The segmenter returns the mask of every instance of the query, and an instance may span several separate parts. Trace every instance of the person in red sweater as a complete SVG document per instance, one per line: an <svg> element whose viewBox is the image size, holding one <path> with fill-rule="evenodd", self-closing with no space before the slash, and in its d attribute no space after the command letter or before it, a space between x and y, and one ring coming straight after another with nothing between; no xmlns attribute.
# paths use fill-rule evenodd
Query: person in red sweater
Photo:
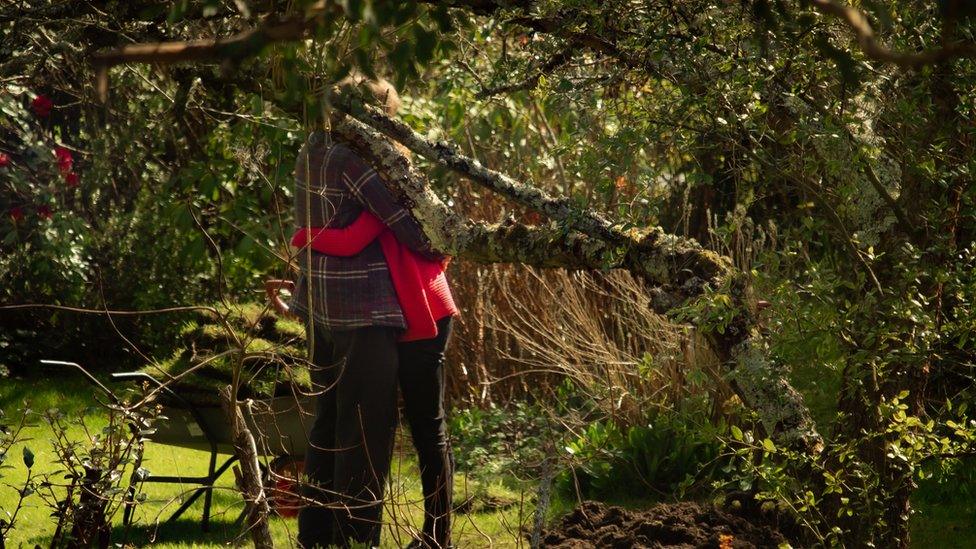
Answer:
<svg viewBox="0 0 976 549"><path fill-rule="evenodd" d="M409 548L451 548L450 523L453 464L444 409L445 368L444 358L453 316L458 314L444 271L448 259L432 250L415 219L392 197L379 175L354 150L327 132L314 132L300 154L296 168L296 232L291 242L298 247L301 270L290 306L281 301L272 284L267 288L278 311L295 313L308 324L313 381L320 387L305 466L309 483L302 495L319 504L306 506L299 513L298 543L304 547L355 542L378 547L381 528L382 494L391 456L396 414L396 385L403 396L405 412L419 459L424 496L425 519L421 535L410 543ZM394 115L398 102L394 88L385 82L365 81L373 95Z"/></svg>

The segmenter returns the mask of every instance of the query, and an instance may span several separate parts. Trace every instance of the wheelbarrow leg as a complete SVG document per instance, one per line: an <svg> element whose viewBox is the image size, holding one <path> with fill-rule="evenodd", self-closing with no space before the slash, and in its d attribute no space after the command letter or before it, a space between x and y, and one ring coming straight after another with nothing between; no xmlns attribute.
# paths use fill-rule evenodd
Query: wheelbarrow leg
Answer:
<svg viewBox="0 0 976 549"><path fill-rule="evenodd" d="M131 525L132 515L135 503L135 487L131 487L127 489L123 514L123 526L127 527Z"/></svg>
<svg viewBox="0 0 976 549"><path fill-rule="evenodd" d="M189 479L178 477L158 477L152 480L155 482L180 483L190 482L200 484L200 487L194 489L193 494L183 502L181 506L167 519L167 522L174 522L202 495L209 496L217 479L229 468L231 464L237 460L236 456L231 456L218 468L213 473L207 477L202 477L194 479ZM202 521L202 529L207 532L209 517L209 508L204 508L204 516L207 521ZM205 496L205 505L210 498Z"/></svg>
<svg viewBox="0 0 976 549"><path fill-rule="evenodd" d="M213 490L213 486L217 479L216 472L216 461L217 455L215 446L211 451L208 472L208 477L210 481L205 494L202 521L201 527L203 532L209 532L209 527L210 513L212 502Z"/></svg>

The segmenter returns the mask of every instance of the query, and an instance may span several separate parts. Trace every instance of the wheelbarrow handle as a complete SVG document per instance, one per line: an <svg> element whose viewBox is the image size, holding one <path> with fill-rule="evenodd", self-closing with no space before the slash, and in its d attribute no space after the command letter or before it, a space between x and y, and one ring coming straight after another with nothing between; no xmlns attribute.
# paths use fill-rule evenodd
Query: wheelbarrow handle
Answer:
<svg viewBox="0 0 976 549"><path fill-rule="evenodd" d="M273 279L265 280L265 292L271 306L280 315L286 317L294 317L295 315L290 309L289 305L280 297L280 290L294 291L295 283L289 280Z"/></svg>
<svg viewBox="0 0 976 549"><path fill-rule="evenodd" d="M117 404L120 402L120 399L109 389L83 367L77 363L65 361L49 360L44 359L40 360L41 364L56 366L69 366L77 369L94 385L99 388L110 398Z"/></svg>
<svg viewBox="0 0 976 549"><path fill-rule="evenodd" d="M119 372L110 374L110 377L115 381L119 382L123 381L140 380L148 381L155 385L158 389L176 400L184 407L190 409L194 408L180 395L148 373L136 371L130 372Z"/></svg>
<svg viewBox="0 0 976 549"><path fill-rule="evenodd" d="M137 371L131 372L121 372L109 374L114 381L146 380L156 385L159 390L176 400L182 408L187 410L191 415L204 435L211 447L211 451L215 456L217 449L217 443L213 433L201 413L198 407L185 399L180 395L154 377L145 372Z"/></svg>

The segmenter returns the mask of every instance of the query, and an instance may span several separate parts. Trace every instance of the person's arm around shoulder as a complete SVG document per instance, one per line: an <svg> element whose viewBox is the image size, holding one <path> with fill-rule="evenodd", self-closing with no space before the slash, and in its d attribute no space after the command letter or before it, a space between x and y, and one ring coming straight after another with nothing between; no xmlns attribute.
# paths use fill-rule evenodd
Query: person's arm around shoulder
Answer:
<svg viewBox="0 0 976 549"><path fill-rule="evenodd" d="M348 257L355 256L380 235L386 228L372 213L364 211L352 224L343 228L311 228L302 227L295 233L290 244L300 250L309 245L314 251L331 256Z"/></svg>
<svg viewBox="0 0 976 549"><path fill-rule="evenodd" d="M356 153L345 145L338 145L342 149L336 152L336 160L342 162L341 170L343 182L351 193L374 215L385 225L391 229L399 242L428 259L438 261L443 260L444 256L432 250L429 242L417 221L406 208L399 204L387 188L381 176Z"/></svg>

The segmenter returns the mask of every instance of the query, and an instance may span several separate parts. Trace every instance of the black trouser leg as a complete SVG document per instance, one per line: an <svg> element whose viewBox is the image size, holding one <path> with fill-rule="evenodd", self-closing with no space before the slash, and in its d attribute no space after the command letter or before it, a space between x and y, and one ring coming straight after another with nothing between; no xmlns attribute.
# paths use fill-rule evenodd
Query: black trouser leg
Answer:
<svg viewBox="0 0 976 549"><path fill-rule="evenodd" d="M368 327L346 332L335 331L333 335L337 357L345 357L346 364L337 385L336 448L334 478L336 490L345 506L335 511L342 538L379 546L384 484L389 471L396 426L396 401L398 358L396 341L399 331L391 328Z"/></svg>
<svg viewBox="0 0 976 549"><path fill-rule="evenodd" d="M450 546L450 518L452 502L453 457L449 442L444 406L445 376L444 356L451 329L451 317L438 321L438 337L431 339L399 344L399 379L405 407L405 411L419 459L424 497L425 518L423 528L423 540L427 546L438 548Z"/></svg>
<svg viewBox="0 0 976 549"><path fill-rule="evenodd" d="M315 394L315 417L308 435L308 446L304 459L304 474L309 482L301 485L301 494L310 502L299 510L298 521L298 542L301 547L311 548L319 546L325 547L334 544L333 483L336 414L335 383L338 377L338 366L334 360L331 336L324 330L313 331L309 329L307 333L314 343L310 351L310 376L312 383L312 390Z"/></svg>
<svg viewBox="0 0 976 549"><path fill-rule="evenodd" d="M304 535L303 526L312 531L322 525L311 523L316 520L327 521L328 514L334 518L334 541L345 545L349 540L378 546L380 539L384 483L389 470L396 424L396 399L398 352L396 340L399 330L383 327L367 327L351 330L334 330L330 332L333 348L333 367L324 370L325 392L318 397L320 405L317 410L331 415L323 418L317 417L310 435L310 444L318 448L309 452L312 464L306 468L308 478L322 489L331 486L334 491L332 510L319 513L304 508L299 518L299 542L306 546L330 543L331 540L314 540ZM331 460L331 474L327 471ZM316 429L321 421L322 430Z"/></svg>

